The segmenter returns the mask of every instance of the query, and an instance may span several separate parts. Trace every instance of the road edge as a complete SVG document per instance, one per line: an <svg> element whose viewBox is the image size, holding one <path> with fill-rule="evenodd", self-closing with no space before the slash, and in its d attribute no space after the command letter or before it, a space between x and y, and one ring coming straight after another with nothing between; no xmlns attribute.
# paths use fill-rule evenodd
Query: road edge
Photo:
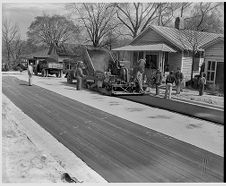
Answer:
<svg viewBox="0 0 226 186"><path fill-rule="evenodd" d="M80 159L72 152L50 134L37 123L29 117L12 102L7 96L2 93L2 99L6 100L7 103L13 114L10 119L18 124L19 126L30 139L33 143L35 145L40 149L45 151L51 155L60 165L60 166L64 168L71 177L75 177L79 182L88 183L106 183L108 182L92 169L84 162Z"/></svg>

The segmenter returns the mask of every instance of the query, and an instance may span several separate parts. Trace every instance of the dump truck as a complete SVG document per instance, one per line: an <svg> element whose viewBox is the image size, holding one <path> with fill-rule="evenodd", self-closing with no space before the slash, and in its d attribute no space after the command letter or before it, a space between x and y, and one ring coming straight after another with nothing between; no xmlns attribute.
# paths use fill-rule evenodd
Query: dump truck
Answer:
<svg viewBox="0 0 226 186"><path fill-rule="evenodd" d="M34 66L34 71L35 75L38 75L38 73L42 73L40 74L44 77L46 77L50 74L51 75L55 74L57 78L58 77L61 77L63 69L63 64L56 61L55 59L46 57L47 58L40 59L36 59Z"/></svg>
<svg viewBox="0 0 226 186"><path fill-rule="evenodd" d="M79 49L77 54L80 53L80 54L76 61L83 61L85 68L83 72L86 76L83 84L84 84L86 88L94 90L107 95L141 95L145 94L139 91L138 83L134 80L132 72L129 62L121 62L115 59L112 55L110 51L106 49L100 48L83 47L83 49ZM66 73L67 82L72 83L76 78L76 64L73 69L68 70Z"/></svg>

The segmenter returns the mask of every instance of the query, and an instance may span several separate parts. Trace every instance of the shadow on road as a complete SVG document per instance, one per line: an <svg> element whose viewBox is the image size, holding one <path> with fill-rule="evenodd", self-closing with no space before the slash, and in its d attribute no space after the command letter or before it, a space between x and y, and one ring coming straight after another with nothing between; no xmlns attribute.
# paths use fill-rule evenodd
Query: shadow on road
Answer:
<svg viewBox="0 0 226 186"><path fill-rule="evenodd" d="M27 84L25 83L21 83L18 85L29 86L27 82Z"/></svg>

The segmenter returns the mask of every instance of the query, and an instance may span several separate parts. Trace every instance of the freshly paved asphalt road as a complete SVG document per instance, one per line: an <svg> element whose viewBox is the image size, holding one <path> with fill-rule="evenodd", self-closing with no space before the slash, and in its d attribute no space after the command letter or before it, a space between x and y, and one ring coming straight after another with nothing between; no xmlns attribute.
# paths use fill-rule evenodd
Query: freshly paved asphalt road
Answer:
<svg viewBox="0 0 226 186"><path fill-rule="evenodd" d="M173 100L156 97L148 95L138 96L133 96L121 96L121 98L122 98L146 105L160 108L169 110L175 112L198 118L220 124L224 124L224 109L214 108L216 107L211 106L207 106L203 104L196 104L190 103L187 101L177 100Z"/></svg>
<svg viewBox="0 0 226 186"><path fill-rule="evenodd" d="M25 113L50 133L58 140L89 165L93 169L109 182L223 182L223 157L214 154L168 136L136 124L93 108L71 99L65 97L37 86L27 86L27 82L22 81L12 77L7 77L3 76L2 89L4 94L17 106Z"/></svg>

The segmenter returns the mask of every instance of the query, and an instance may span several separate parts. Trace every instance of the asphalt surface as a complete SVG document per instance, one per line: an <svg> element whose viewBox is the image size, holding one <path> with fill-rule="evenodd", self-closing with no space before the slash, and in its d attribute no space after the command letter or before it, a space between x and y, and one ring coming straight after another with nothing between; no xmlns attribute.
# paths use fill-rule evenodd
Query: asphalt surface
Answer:
<svg viewBox="0 0 226 186"><path fill-rule="evenodd" d="M214 154L163 134L120 118L83 104L79 102L65 97L37 86L27 86L27 82L21 81L16 78L3 76L2 89L3 93L18 107L47 131L89 165L93 169L109 182L223 182L223 157Z"/></svg>
<svg viewBox="0 0 226 186"><path fill-rule="evenodd" d="M209 106L202 104L198 104L190 103L187 101L170 99L166 99L158 97L156 97L148 95L138 96L133 95L131 96L121 96L121 98L126 99L132 101L150 106L156 107L169 110L175 112L179 113L198 118L224 125L224 109L221 109Z"/></svg>

